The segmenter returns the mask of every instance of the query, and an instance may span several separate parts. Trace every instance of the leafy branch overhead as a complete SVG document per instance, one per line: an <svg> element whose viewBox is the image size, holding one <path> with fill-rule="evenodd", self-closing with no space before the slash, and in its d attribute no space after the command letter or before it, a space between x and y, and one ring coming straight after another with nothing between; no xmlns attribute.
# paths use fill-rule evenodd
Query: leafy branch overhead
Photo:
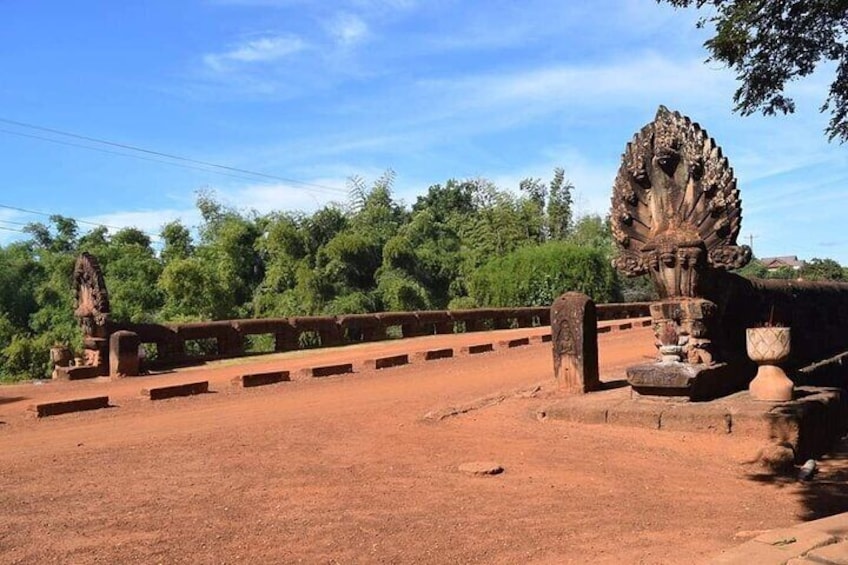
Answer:
<svg viewBox="0 0 848 565"><path fill-rule="evenodd" d="M677 7L693 7L710 12L698 21L698 27L714 26L714 36L704 43L712 61L723 63L736 72L740 85L734 94L735 110L746 116L760 111L766 115L794 113L795 101L786 95L786 87L793 81L810 75L821 65L835 65L835 75L820 110L832 114L826 132L830 139L848 140L848 55L845 48L848 35L848 0L656 0Z"/></svg>

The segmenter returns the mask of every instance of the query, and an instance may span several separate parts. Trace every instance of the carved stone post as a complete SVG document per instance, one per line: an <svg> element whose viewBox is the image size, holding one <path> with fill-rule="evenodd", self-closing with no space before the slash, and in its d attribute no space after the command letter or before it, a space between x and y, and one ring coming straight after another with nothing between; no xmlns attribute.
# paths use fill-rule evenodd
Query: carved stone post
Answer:
<svg viewBox="0 0 848 565"><path fill-rule="evenodd" d="M597 331L597 317L595 304L588 296L575 292L569 292L559 297L551 306L551 316L554 374L560 390L573 393L583 393L600 389L598 362Z"/></svg>
<svg viewBox="0 0 848 565"><path fill-rule="evenodd" d="M111 334L109 340L109 374L116 377L132 376L136 376L140 374L140 368L139 349L140 343L139 336L134 332L121 330Z"/></svg>

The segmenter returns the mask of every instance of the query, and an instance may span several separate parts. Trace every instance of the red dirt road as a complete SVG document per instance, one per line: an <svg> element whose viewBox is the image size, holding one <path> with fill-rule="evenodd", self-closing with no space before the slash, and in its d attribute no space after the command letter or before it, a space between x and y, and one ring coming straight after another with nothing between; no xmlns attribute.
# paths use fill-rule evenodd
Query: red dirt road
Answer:
<svg viewBox="0 0 848 565"><path fill-rule="evenodd" d="M537 421L535 411L552 400L550 345L545 344L376 371L241 390L228 382L244 365L185 370L172 375L106 382L16 386L0 388L0 563L526 563L693 563L739 542L733 534L794 524L805 511L798 488L749 480L738 462L756 450L757 442L724 436ZM447 343L490 341L544 330L514 330L469 336L421 338L256 362L250 366L288 369L440 347ZM608 379L620 378L625 367L653 354L649 328L603 334L600 339L602 374ZM37 420L24 409L29 402L107 393L117 408ZM214 394L155 402L140 397L142 387L208 378ZM474 477L457 471L460 463L495 460L506 469L498 476ZM454 406L479 408L438 421L424 419L425 414ZM506 392L504 401L486 406L476 400ZM515 395L512 391L532 389L544 382L541 392Z"/></svg>

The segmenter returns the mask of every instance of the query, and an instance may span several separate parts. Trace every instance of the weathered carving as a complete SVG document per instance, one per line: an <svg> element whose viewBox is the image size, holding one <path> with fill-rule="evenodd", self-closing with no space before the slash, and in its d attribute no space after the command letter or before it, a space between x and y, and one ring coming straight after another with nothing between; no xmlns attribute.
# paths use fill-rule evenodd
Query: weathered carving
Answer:
<svg viewBox="0 0 848 565"><path fill-rule="evenodd" d="M614 266L627 276L650 275L662 298L698 296L702 277L712 269L735 269L744 266L751 258L750 248L735 245L741 222L741 204L733 172L721 150L700 126L660 105L654 121L643 128L627 146L614 186L611 220L613 236L620 250Z"/></svg>
<svg viewBox="0 0 848 565"><path fill-rule="evenodd" d="M88 253L84 252L77 259L73 275L75 291L75 315L79 321L84 333L84 349L83 353L84 365L95 369L95 374L108 374L108 360L109 314L110 310L108 294L102 273L96 258Z"/></svg>
<svg viewBox="0 0 848 565"><path fill-rule="evenodd" d="M710 367L721 360L714 343L717 306L707 289L715 287L719 271L736 269L745 265L751 258L750 248L736 244L741 222L741 203L733 172L718 146L699 125L661 105L653 122L645 126L626 147L614 185L612 200L611 228L620 252L613 265L626 276L650 275L662 301L652 306L652 315L659 342L662 329L675 328L683 348L682 362Z"/></svg>
<svg viewBox="0 0 848 565"><path fill-rule="evenodd" d="M105 338L110 309L108 293L100 267L96 258L87 252L83 252L76 261L73 277L75 292L75 309L74 314L79 320L86 337L96 337Z"/></svg>
<svg viewBox="0 0 848 565"><path fill-rule="evenodd" d="M588 296L575 292L564 293L551 306L551 322L553 347L554 375L560 389L567 392L582 393L600 389L601 384L599 377L597 335L597 317L595 304Z"/></svg>

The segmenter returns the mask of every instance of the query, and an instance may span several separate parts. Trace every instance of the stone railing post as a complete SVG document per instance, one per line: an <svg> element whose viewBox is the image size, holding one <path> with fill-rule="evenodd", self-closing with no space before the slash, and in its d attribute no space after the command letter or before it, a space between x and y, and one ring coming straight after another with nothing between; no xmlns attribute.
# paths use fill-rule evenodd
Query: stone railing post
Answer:
<svg viewBox="0 0 848 565"><path fill-rule="evenodd" d="M139 351L140 341L137 333L129 331L122 330L112 333L109 339L109 374L116 377L132 376L136 376L140 374L140 366Z"/></svg>
<svg viewBox="0 0 848 565"><path fill-rule="evenodd" d="M551 306L551 317L554 375L560 390L572 393L584 393L600 389L601 385L599 377L597 333L597 319L595 303L583 293L569 292L559 297Z"/></svg>

